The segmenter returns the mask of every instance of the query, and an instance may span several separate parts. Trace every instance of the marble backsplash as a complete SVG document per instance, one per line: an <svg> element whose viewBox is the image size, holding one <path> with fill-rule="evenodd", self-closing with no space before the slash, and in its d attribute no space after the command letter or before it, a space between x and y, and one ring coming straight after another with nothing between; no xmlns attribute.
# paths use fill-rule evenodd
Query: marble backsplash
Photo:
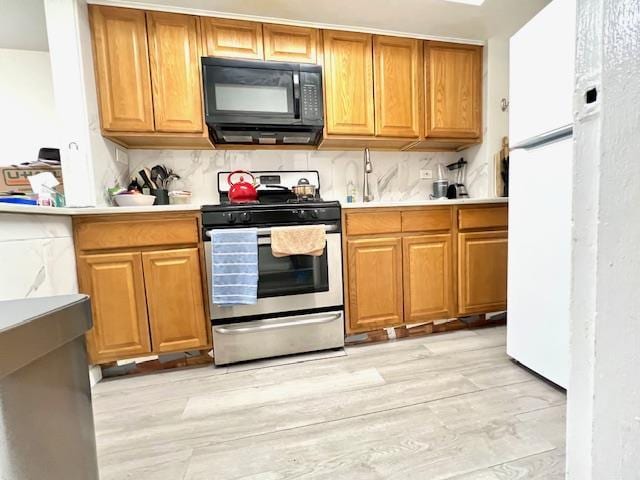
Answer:
<svg viewBox="0 0 640 480"><path fill-rule="evenodd" d="M320 175L320 186L322 197L326 200L345 200L349 180L354 181L361 200L363 175L363 151L245 151L221 150L217 151L183 150L128 150L130 175L134 175L143 167L151 167L160 163L172 169L182 177L174 183L171 189L182 189L192 191L192 204L218 203L217 172L238 169L254 170L318 170ZM420 180L420 169L431 169L435 178L437 174L437 165L451 163L463 156L470 162L467 169L467 186L471 197L488 197L488 176L486 163L474 161L473 156L462 153L432 153L371 151L373 171L370 177L370 184L376 200L387 201L418 200L427 199L432 190L432 180ZM456 180L452 175L450 181Z"/></svg>

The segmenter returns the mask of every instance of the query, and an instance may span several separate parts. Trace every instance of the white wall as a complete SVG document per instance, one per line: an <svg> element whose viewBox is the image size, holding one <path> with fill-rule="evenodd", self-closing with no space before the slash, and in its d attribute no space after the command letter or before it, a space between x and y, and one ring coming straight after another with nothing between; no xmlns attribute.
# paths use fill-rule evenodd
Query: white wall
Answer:
<svg viewBox="0 0 640 480"><path fill-rule="evenodd" d="M636 479L640 470L640 300L638 293L640 266L638 243L640 236L640 164L637 153L640 149L640 91L637 87L640 74L640 3L636 0L579 0L575 104L577 113L574 126L575 146L573 204L574 222L573 281L571 327L571 374L568 391L567 476L570 480ZM589 105L585 104L585 90L597 86L598 101Z"/></svg>
<svg viewBox="0 0 640 480"><path fill-rule="evenodd" d="M61 122L61 144L62 168L68 205L81 207L107 204L106 188L112 186L116 180L121 184L125 183L128 166L126 160L118 162L116 145L103 138L100 131L87 5L85 0L45 0L45 7L49 45L51 57L55 98Z"/></svg>
<svg viewBox="0 0 640 480"><path fill-rule="evenodd" d="M52 82L50 59L48 52L21 50L0 49L0 111L0 138L2 138L0 153L0 167L37 159L38 150L42 147L51 147L58 148L57 121Z"/></svg>
<svg viewBox="0 0 640 480"><path fill-rule="evenodd" d="M467 183L471 197L495 197L495 179L494 156L500 149L502 145L502 138L508 135L508 112L502 112L500 103L503 98L508 99L509 91L509 37L493 37L488 40L484 48L483 95L483 143L460 153L469 162L467 176Z"/></svg>

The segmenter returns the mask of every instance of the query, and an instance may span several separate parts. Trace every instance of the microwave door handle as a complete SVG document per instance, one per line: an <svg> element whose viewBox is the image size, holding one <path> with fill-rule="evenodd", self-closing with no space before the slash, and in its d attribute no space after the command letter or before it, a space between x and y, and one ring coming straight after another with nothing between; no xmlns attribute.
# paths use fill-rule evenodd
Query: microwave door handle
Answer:
<svg viewBox="0 0 640 480"><path fill-rule="evenodd" d="M293 76L293 82L294 104L294 119L300 119L300 86L299 73L294 71Z"/></svg>

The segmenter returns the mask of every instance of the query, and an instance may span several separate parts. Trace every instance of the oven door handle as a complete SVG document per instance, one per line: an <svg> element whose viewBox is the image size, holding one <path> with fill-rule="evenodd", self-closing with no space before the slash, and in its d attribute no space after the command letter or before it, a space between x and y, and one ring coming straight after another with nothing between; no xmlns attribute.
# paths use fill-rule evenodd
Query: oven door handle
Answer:
<svg viewBox="0 0 640 480"><path fill-rule="evenodd" d="M259 332L289 327L306 325L323 324L333 322L341 317L342 313L336 313L331 315L301 320L289 320L276 323L261 321L251 322L258 325L245 327L243 326L224 326L214 327L214 332L222 334L241 334ZM258 323L265 322L262 324Z"/></svg>
<svg viewBox="0 0 640 480"><path fill-rule="evenodd" d="M265 228L258 228L257 231L258 236L267 236L271 235L271 230L270 226ZM338 226L336 225L325 225L325 231L328 233L334 232L338 230ZM207 237L211 238L212 233L211 235L212 230L209 230L205 233Z"/></svg>

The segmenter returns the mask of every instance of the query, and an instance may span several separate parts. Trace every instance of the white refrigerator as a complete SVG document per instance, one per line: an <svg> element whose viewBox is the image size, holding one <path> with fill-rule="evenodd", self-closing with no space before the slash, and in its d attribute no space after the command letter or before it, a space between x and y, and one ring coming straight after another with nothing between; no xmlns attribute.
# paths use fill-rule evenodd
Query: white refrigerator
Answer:
<svg viewBox="0 0 640 480"><path fill-rule="evenodd" d="M566 388L569 374L569 338L571 267L571 224L573 141L572 135L575 49L575 0L554 0L510 39L509 143L511 148L509 170L509 231L507 353L518 362L558 385Z"/></svg>

